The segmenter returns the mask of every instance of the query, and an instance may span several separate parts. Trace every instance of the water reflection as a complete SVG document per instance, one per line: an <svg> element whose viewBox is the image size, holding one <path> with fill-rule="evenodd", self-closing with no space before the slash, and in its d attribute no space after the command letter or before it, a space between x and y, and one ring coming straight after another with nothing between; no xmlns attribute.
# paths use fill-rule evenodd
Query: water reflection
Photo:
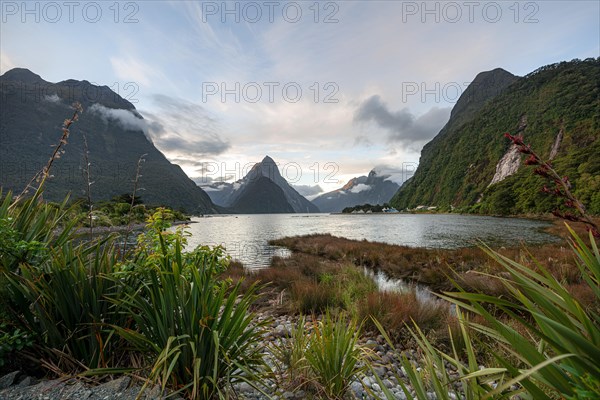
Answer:
<svg viewBox="0 0 600 400"><path fill-rule="evenodd" d="M200 244L225 246L232 258L240 260L249 268L260 268L268 266L273 255L284 256L289 254L288 250L269 245L267 241L288 236L324 233L345 237L350 239L376 241L415 247L438 248L457 248L475 244L478 239L494 246L512 245L521 243L536 244L557 240L554 236L540 232L549 222L519 219L458 215L422 215L404 214L384 215L276 214L262 215L243 215L213 216L209 218L195 218L189 228L192 234L188 246L194 247Z"/></svg>

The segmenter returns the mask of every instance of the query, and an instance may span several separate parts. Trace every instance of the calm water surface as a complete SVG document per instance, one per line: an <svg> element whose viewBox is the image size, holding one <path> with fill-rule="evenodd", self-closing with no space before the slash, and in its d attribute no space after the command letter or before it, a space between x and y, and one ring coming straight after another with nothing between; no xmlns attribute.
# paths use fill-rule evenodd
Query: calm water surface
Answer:
<svg viewBox="0 0 600 400"><path fill-rule="evenodd" d="M479 239L493 246L512 245L522 242L536 244L557 240L554 236L541 232L542 228L549 226L548 222L521 219L460 215L413 214L355 215L331 214L265 214L261 215L246 215L214 216L202 218L194 218L189 227L192 236L189 240L188 247L194 247L199 244L210 245L223 245L232 257L243 262L246 267L259 268L268 266L273 255L287 256L288 250L267 244L269 240L288 236L325 233L352 239L375 241L417 247L452 249L472 245Z"/></svg>

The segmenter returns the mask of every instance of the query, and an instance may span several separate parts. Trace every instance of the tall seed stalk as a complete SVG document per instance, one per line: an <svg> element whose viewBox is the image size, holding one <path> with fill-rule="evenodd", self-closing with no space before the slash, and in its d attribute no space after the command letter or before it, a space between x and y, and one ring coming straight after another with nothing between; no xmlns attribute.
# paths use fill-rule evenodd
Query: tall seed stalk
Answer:
<svg viewBox="0 0 600 400"><path fill-rule="evenodd" d="M91 179L91 163L89 159L89 149L86 135L83 135L84 145L84 153L83 151L84 165L83 174L87 184L86 187L86 197L88 209L89 231L90 236L90 240L93 240L93 205L91 193L91 186L94 182Z"/></svg>
<svg viewBox="0 0 600 400"><path fill-rule="evenodd" d="M135 176L133 182L133 190L131 198L130 207L128 214L127 227L124 239L122 251L122 257L125 257L126 252L128 243L128 238L132 230L132 219L133 209L135 202L135 197L138 190L144 190L138 187L139 183L139 178L142 177L141 173L142 163L145 162L145 156L147 156L147 152L146 154L141 155L137 162L136 171Z"/></svg>
<svg viewBox="0 0 600 400"><path fill-rule="evenodd" d="M53 146L55 147L53 152L46 165L32 177L23 190L14 200L11 206L12 207L19 203L19 200L28 193L30 189L36 191L42 188L47 178L51 176L50 173L51 168L56 160L60 158L66 151L62 148L67 145L70 132L71 125L79 119L79 115L83 112L83 107L79 102L75 102L71 105L74 110L72 117L64 120L62 130L62 135L58 144ZM38 183L38 187L34 187L34 183Z"/></svg>

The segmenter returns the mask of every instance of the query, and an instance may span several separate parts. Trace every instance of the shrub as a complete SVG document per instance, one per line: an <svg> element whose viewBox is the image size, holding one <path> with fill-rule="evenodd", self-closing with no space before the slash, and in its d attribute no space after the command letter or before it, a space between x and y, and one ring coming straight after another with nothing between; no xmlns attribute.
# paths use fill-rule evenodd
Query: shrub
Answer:
<svg viewBox="0 0 600 400"><path fill-rule="evenodd" d="M126 317L114 311L109 296L114 299L119 297L119 286L109 278L116 269L117 258L109 241L103 241L91 246L84 244L77 246L67 244L50 252L52 259L40 265L21 264L17 272L4 272L10 284L11 311L14 321L18 321L27 331L35 333L44 356L54 363L56 367L64 372L81 372L83 368L105 368L113 365L113 357L118 357L118 353L113 346L112 333L107 324L125 325Z"/></svg>
<svg viewBox="0 0 600 400"><path fill-rule="evenodd" d="M22 331L21 329L12 327L10 330L5 322L0 325L0 368L4 366L14 355L15 352L22 351L24 348L32 346L33 342L32 334Z"/></svg>
<svg viewBox="0 0 600 400"><path fill-rule="evenodd" d="M358 345L358 339L362 327L352 320L348 323L344 315L332 316L328 311L319 322L314 324L314 329L308 340L308 345L305 356L311 373L323 394L329 398L342 398L347 391L352 379L366 369L360 366L364 358L365 350Z"/></svg>
<svg viewBox="0 0 600 400"><path fill-rule="evenodd" d="M227 384L241 381L256 382L265 367L259 344L267 322L253 323L254 314L248 310L256 297L257 286L250 287L244 294L240 294L240 282L234 283L216 278L227 265L220 249L210 251L202 247L189 254L182 254L180 238L170 242L160 233L154 235L160 248L158 256L145 258L147 264L143 270L129 272L143 282L136 290L123 283L125 290L130 289L124 299L116 304L134 320L134 329L116 326L117 332L137 350L148 356L152 366L149 375L149 382L159 382L163 389L169 386L191 398L209 398L224 393ZM144 249L150 245L144 241Z"/></svg>

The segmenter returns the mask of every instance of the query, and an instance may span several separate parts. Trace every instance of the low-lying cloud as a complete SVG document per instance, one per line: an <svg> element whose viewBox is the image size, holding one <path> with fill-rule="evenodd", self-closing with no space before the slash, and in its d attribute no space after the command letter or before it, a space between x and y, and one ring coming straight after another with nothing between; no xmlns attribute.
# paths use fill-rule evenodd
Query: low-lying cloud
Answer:
<svg viewBox="0 0 600 400"><path fill-rule="evenodd" d="M230 143L222 138L218 122L201 106L188 101L161 95L154 95L153 99L158 111L154 113L144 112L145 118L136 112L122 109L111 109L99 104L93 104L88 111L98 114L105 120L114 120L127 130L143 131L148 139L154 143L160 151L173 152L184 155L186 159L193 160L201 157L221 154L230 148Z"/></svg>
<svg viewBox="0 0 600 400"><path fill-rule="evenodd" d="M108 108L95 102L87 111L98 115L107 122L110 120L117 122L124 130L143 131L150 140L149 131L155 129L160 129L160 127L144 119L138 114L126 109L116 109Z"/></svg>
<svg viewBox="0 0 600 400"><path fill-rule="evenodd" d="M383 101L379 95L374 95L363 102L354 113L353 121L356 123L365 123L372 122L387 131L387 141L391 143L397 143L407 147L413 147L417 143L421 145L434 137L448 120L450 114L451 108L444 108L434 107L424 114L418 117L413 114L406 107L397 111L391 111ZM367 138L359 137L358 142Z"/></svg>
<svg viewBox="0 0 600 400"><path fill-rule="evenodd" d="M381 177L385 177L385 179L396 183L401 185L407 180L413 176L415 171L417 167L417 163L403 163L401 167L386 165L379 165L373 168L377 175Z"/></svg>
<svg viewBox="0 0 600 400"><path fill-rule="evenodd" d="M314 196L319 194L323 192L323 189L318 185L292 185L295 190L300 194L305 197L310 196Z"/></svg>
<svg viewBox="0 0 600 400"><path fill-rule="evenodd" d="M363 191L366 191L371 189L371 187L372 186L361 183L351 188L350 191L352 193L359 193Z"/></svg>
<svg viewBox="0 0 600 400"><path fill-rule="evenodd" d="M185 100L162 95L154 95L153 100L158 112L154 113L145 113L149 119L155 122L161 128L151 130L150 134L154 142L161 150L182 153L188 157L195 158L211 155L219 155L230 148L230 143L222 137L221 129L217 120L211 116L205 108L197 104Z"/></svg>

